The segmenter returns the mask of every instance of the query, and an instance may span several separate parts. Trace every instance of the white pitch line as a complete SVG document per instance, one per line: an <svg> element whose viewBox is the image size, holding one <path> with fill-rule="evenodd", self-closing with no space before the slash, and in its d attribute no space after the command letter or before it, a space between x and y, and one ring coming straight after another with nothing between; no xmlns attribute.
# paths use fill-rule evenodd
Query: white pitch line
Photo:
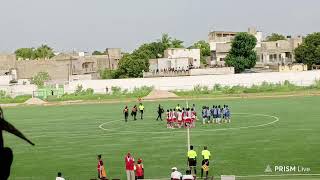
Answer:
<svg viewBox="0 0 320 180"><path fill-rule="evenodd" d="M240 114L256 116L262 116L269 117L275 119L274 121L267 123L258 125L241 127L231 128L212 129L206 130L192 130L193 133L198 132L209 132L220 131L233 130L237 130L253 128L262 127L268 126L277 122L281 119L280 118L275 116L264 114L259 114L241 113L233 113L236 114ZM173 132L176 133L186 133L183 131L172 131L152 132L145 131L141 132L133 131L121 131L123 132L118 132L112 133L113 135L124 134L129 134L127 133L136 134L165 134ZM122 121L120 120L109 121L111 122L101 123L103 124L99 125L99 128L105 131L112 131L111 129L107 129L103 127L105 125L113 122Z"/></svg>

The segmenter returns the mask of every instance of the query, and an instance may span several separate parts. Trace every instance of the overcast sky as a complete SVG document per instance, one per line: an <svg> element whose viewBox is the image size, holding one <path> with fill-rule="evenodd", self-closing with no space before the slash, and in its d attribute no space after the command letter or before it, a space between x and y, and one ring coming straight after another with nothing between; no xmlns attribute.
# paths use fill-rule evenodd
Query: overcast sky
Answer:
<svg viewBox="0 0 320 180"><path fill-rule="evenodd" d="M320 0L314 0L0 0L0 52L11 52L20 47L36 47L44 43L52 47L57 51L69 51L74 50L85 51L100 50L110 47L119 47L127 51L131 51L142 43L158 39L164 31L172 36L185 41L185 45L189 45L198 40L202 39L207 40L208 31L215 30L246 31L249 26L255 26L265 34L276 32L288 35L297 35L320 31Z"/></svg>

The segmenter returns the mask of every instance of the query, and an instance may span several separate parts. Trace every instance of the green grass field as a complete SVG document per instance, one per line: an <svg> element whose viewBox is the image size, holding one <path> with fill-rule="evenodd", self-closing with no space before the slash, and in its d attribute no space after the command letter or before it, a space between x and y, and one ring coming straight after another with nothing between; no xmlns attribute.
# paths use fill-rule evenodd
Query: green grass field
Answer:
<svg viewBox="0 0 320 180"><path fill-rule="evenodd" d="M131 121L126 124L123 120L122 109L126 103L56 106L37 106L6 108L5 113L6 118L24 132L37 145L33 147L11 135L5 133L6 146L12 147L15 155L12 171L11 180L53 180L58 171L62 171L67 180L86 180L96 177L96 154L102 154L108 177L125 179L124 162L124 156L128 151L132 152L135 158L144 158L145 178L156 179L169 177L171 167L176 166L182 173L186 168L186 158L187 142L185 129L167 129L164 122L155 121L157 104L161 104L166 108L173 107L178 103L185 105L185 101L160 101L156 102L145 102L146 111L144 120ZM320 117L319 113L320 97L292 97L286 98L215 100L189 100L189 104L195 103L199 114L201 105L227 104L231 107L233 115L231 124L213 125L203 125L198 121L197 127L191 130L191 144L195 146L199 155L204 145L208 146L213 156L211 163L211 175L218 176L225 174L246 176L239 179L319 179L320 177L308 176L258 177L246 177L250 175L308 174L320 174ZM310 172L265 173L264 171L267 165L293 165L311 168ZM135 103L127 103L131 106ZM197 170L200 172L200 165Z"/></svg>

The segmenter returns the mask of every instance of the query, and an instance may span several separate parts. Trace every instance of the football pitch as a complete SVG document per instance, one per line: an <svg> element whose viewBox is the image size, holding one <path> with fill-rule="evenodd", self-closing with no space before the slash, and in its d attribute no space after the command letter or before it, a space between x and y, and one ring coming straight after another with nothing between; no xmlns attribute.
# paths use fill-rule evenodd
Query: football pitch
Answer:
<svg viewBox="0 0 320 180"><path fill-rule="evenodd" d="M187 167L187 161L186 157L187 147L186 129L166 129L166 121L155 121L157 108L160 103L165 109L174 107L179 103L184 107L186 100L167 100L162 101L143 102L145 107L145 116L143 120L132 121L131 116L126 124L124 120L122 110L126 104L131 108L137 102L56 106L35 106L8 108L4 109L6 119L12 123L37 145L33 147L11 135L4 133L5 145L12 148L14 152L14 160L10 180L47 180L54 179L57 172L61 171L67 180L88 180L96 177L97 154L102 154L108 177L125 179L124 157L127 152L131 152L136 160L142 157L145 168L145 179L168 179L172 167L176 166L183 174ZM235 175L242 179L320 179L310 174L320 174L320 115L319 111L320 97L314 97L300 97L249 99L209 99L205 100L189 99L188 104L196 104L198 115L200 115L202 106L222 105L227 104L231 108L232 120L231 124L212 124L202 125L200 119L197 123L196 128L191 129L191 142L198 154L198 177L200 173L201 151L206 145L213 155L210 164L210 175L218 176L223 175ZM287 172L274 172L274 166L293 166L297 167L295 171ZM273 172L264 172L268 164ZM305 176L293 175L293 174L309 174Z"/></svg>

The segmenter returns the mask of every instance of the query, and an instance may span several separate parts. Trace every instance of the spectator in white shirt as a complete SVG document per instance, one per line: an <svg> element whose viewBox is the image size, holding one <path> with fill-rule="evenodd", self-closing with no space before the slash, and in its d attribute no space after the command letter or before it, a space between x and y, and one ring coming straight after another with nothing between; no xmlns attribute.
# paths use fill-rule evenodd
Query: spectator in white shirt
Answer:
<svg viewBox="0 0 320 180"><path fill-rule="evenodd" d="M194 180L194 178L191 174L191 171L189 170L187 170L186 173L187 174L182 176L182 180Z"/></svg>
<svg viewBox="0 0 320 180"><path fill-rule="evenodd" d="M173 167L172 170L171 176L171 180L180 180L182 176L182 174L178 171L176 167Z"/></svg>
<svg viewBox="0 0 320 180"><path fill-rule="evenodd" d="M56 180L66 180L62 177L62 173L60 172L58 172L58 174L56 178Z"/></svg>

